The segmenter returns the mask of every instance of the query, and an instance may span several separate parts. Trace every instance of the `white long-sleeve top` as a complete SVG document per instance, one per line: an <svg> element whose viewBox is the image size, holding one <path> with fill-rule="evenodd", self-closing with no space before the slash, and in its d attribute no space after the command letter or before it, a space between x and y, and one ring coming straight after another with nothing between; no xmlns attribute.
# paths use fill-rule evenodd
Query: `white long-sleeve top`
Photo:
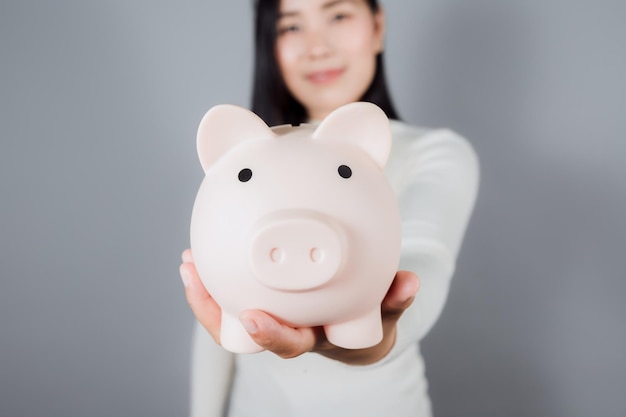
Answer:
<svg viewBox="0 0 626 417"><path fill-rule="evenodd" d="M365 366L347 365L314 353L305 354L293 359L282 359L269 352L254 354L234 355L217 346L205 330L198 324L194 340L191 389L191 417L291 417L344 416L377 417L391 415L398 417L426 417L431 415L423 362L419 349L419 341L433 325L443 309L465 230L477 195L479 170L477 157L468 141L449 130L428 130L418 129L397 121L392 121L392 149L385 171L399 201L402 223L402 251L399 269L414 271L420 277L420 290L414 302L403 314L398 323L397 339L390 353L378 363Z"/></svg>

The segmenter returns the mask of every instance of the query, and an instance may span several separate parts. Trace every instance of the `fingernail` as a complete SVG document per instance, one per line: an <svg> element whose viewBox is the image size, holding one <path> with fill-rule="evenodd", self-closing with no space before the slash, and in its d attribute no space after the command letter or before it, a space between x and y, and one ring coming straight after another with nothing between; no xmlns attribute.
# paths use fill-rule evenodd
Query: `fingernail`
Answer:
<svg viewBox="0 0 626 417"><path fill-rule="evenodd" d="M253 334L257 332L258 331L258 327L257 323L253 320L248 318L240 318L241 322L245 329L248 333Z"/></svg>
<svg viewBox="0 0 626 417"><path fill-rule="evenodd" d="M190 263L193 262L193 258L190 250L188 249L184 251L181 256L182 261L186 263Z"/></svg>
<svg viewBox="0 0 626 417"><path fill-rule="evenodd" d="M180 269L180 273L183 284L186 287L188 287L191 281L191 277L187 270L186 269L181 267Z"/></svg>

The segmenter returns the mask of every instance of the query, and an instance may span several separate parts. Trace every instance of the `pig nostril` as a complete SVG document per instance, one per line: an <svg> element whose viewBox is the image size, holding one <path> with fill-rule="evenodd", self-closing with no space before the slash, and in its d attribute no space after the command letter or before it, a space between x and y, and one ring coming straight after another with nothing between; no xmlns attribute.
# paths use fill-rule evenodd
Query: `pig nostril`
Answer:
<svg viewBox="0 0 626 417"><path fill-rule="evenodd" d="M324 251L320 249L316 248L312 248L310 251L310 260L314 263L319 263L323 261L324 257Z"/></svg>
<svg viewBox="0 0 626 417"><path fill-rule="evenodd" d="M284 251L280 248L272 248L270 252L270 258L273 263L281 263L285 260L285 255Z"/></svg>

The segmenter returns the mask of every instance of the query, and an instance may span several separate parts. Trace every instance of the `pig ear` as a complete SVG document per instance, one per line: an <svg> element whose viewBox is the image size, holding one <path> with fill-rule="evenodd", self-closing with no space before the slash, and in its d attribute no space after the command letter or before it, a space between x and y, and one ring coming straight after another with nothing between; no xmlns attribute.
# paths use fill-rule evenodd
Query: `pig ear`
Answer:
<svg viewBox="0 0 626 417"><path fill-rule="evenodd" d="M368 154L376 163L379 167L384 168L390 153L391 145L391 131L389 121L384 112L377 106L371 103L363 102L357 102L342 106L329 114L316 129L313 135L313 139L328 141L348 143L359 148Z"/></svg>
<svg viewBox="0 0 626 417"><path fill-rule="evenodd" d="M238 144L245 140L274 137L275 135L262 119L252 112L244 108L232 105L219 105L212 108L205 114L200 123L197 134L197 150L201 165L205 172L225 153Z"/></svg>

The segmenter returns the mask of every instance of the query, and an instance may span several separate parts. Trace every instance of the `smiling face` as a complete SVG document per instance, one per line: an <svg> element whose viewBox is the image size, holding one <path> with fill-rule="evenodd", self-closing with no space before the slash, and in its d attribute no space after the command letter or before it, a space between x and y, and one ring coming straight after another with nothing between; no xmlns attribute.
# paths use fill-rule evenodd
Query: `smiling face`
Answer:
<svg viewBox="0 0 626 417"><path fill-rule="evenodd" d="M384 31L384 19L381 11L374 13L364 0L281 0L277 26L276 57L281 74L289 91L306 109L310 119L321 120L335 109L345 104L359 100L370 86L376 71L376 56L382 51Z"/></svg>

